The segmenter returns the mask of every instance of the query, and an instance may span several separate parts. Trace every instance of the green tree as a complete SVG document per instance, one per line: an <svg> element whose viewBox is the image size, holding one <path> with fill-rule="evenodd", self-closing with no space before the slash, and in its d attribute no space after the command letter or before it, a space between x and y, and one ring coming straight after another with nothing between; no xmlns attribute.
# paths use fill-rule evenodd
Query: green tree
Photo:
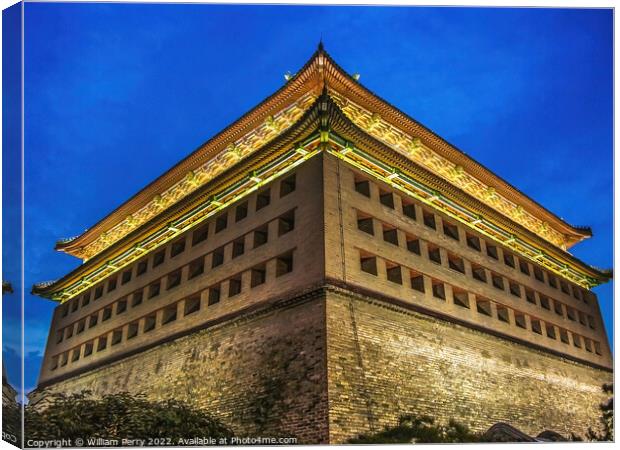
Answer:
<svg viewBox="0 0 620 450"><path fill-rule="evenodd" d="M588 440L595 441L614 441L613 416L613 383L612 383L602 385L603 392L610 395L608 399L599 405L599 408L601 412L600 423L601 423L600 432L589 427L586 437Z"/></svg>
<svg viewBox="0 0 620 450"><path fill-rule="evenodd" d="M451 419L447 425L437 425L432 417L424 416L418 417L411 415L405 415L400 417L397 426L385 427L382 431L375 433L361 435L348 441L353 444L418 443L456 443L481 442L481 436L469 430L468 427Z"/></svg>
<svg viewBox="0 0 620 450"><path fill-rule="evenodd" d="M75 394L53 394L43 400L46 404L28 405L25 409L25 430L28 439L71 439L80 438L131 439L170 438L174 440L181 438L208 437L215 438L230 437L234 434L231 429L218 420L211 417L203 411L177 400L151 401L142 395L131 395L127 393L118 393L96 398L88 391Z"/></svg>

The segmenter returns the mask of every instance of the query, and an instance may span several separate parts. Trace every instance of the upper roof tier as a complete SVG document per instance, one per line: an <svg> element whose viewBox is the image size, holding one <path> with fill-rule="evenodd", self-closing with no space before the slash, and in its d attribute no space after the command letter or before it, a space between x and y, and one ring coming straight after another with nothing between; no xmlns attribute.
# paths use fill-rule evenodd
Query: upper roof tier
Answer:
<svg viewBox="0 0 620 450"><path fill-rule="evenodd" d="M227 168L230 162L244 158L292 125L311 105L324 88L351 121L371 135L425 168L445 179L466 193L478 199L559 249L566 250L578 242L591 236L591 230L570 225L426 127L371 92L340 68L319 43L319 47L305 65L284 86L232 124L216 135L82 234L74 238L58 241L55 249L87 260L98 254L159 214L168 207L206 183Z"/></svg>

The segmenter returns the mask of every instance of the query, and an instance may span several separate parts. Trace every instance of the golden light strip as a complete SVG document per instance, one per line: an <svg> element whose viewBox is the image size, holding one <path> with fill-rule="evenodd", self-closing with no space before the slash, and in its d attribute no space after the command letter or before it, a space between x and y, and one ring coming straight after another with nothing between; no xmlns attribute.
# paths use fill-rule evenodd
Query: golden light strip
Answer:
<svg viewBox="0 0 620 450"><path fill-rule="evenodd" d="M51 299L64 302L79 295L104 278L121 270L141 257L146 253L152 251L176 238L176 237L208 219L221 210L249 195L261 187L293 169L320 152L320 148L313 144L318 143L319 138L317 133L296 147L265 166L249 175L239 182L214 195L210 200L195 208L181 217L163 227L118 256L108 261L92 272L64 289L50 295ZM303 152L299 151L301 145Z"/></svg>
<svg viewBox="0 0 620 450"><path fill-rule="evenodd" d="M428 205L439 210L443 213L505 246L535 263L543 266L559 276L588 289L599 284L597 280L586 275L538 249L519 238L507 232L491 222L470 212L466 209L413 179L386 165L341 139L331 135L331 139L339 146L338 150L328 149L329 153L368 174L386 183Z"/></svg>

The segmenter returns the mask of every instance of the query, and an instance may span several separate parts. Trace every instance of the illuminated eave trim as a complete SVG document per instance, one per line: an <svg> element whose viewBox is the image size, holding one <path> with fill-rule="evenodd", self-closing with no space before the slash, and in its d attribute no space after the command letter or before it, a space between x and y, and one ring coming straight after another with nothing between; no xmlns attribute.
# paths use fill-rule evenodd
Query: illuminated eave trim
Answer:
<svg viewBox="0 0 620 450"><path fill-rule="evenodd" d="M314 144L319 142L319 134L315 133L292 149L264 166L248 175L238 182L230 186L211 197L208 201L196 207L173 221L168 223L144 239L114 258L103 263L97 269L65 288L56 292L41 295L63 303L70 299L80 295L94 284L106 277L120 271L143 255L169 242L196 225L205 221L221 210L249 195L261 187L291 170L320 152L320 148ZM298 150L303 146L304 152Z"/></svg>
<svg viewBox="0 0 620 450"><path fill-rule="evenodd" d="M412 197L438 210L472 229L509 248L520 255L564 278L584 288L589 289L600 284L598 280L589 276L549 255L520 238L506 231L484 218L469 211L465 208L396 169L384 163L355 147L350 143L332 134L330 138L339 146L340 150L327 149L327 151L349 164Z"/></svg>

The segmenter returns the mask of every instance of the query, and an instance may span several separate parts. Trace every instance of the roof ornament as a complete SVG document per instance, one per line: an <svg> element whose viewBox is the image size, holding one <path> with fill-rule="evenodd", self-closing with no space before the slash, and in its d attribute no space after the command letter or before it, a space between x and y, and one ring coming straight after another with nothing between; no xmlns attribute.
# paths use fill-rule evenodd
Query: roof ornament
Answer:
<svg viewBox="0 0 620 450"><path fill-rule="evenodd" d="M293 77L294 79L295 74L293 74L289 71L288 71L284 74L284 78L286 81L290 81Z"/></svg>
<svg viewBox="0 0 620 450"><path fill-rule="evenodd" d="M354 73L352 76L352 77L355 81L359 81L359 80L361 76L359 73Z"/></svg>

